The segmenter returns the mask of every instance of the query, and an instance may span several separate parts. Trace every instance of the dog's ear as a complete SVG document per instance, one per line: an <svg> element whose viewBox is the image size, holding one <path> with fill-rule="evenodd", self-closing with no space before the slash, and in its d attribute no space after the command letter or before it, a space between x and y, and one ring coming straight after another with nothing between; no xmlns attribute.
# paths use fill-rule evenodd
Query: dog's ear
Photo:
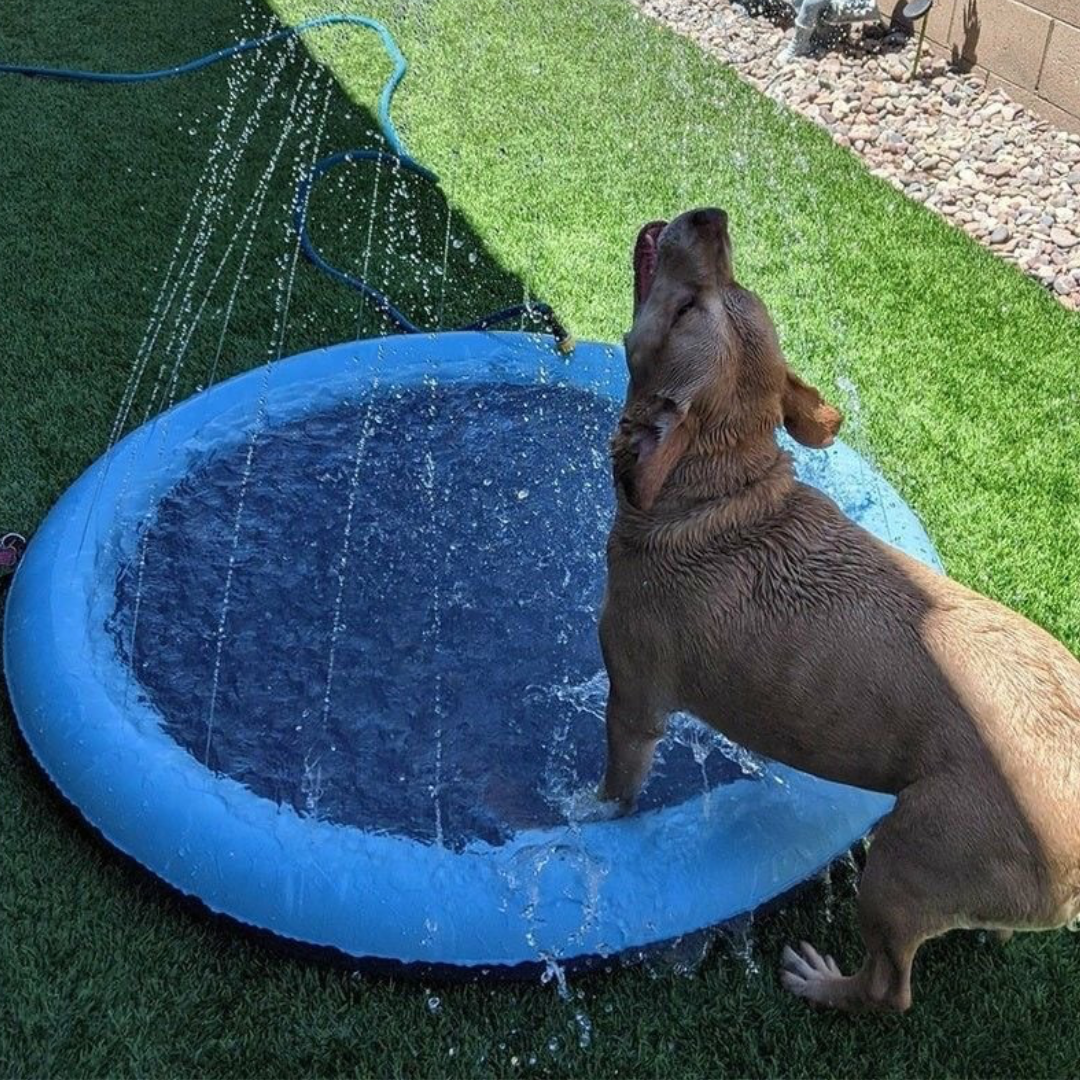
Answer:
<svg viewBox="0 0 1080 1080"><path fill-rule="evenodd" d="M842 423L842 415L836 408L826 402L817 390L802 380L788 367L782 397L783 423L790 435L803 445L814 448L823 448L831 445Z"/></svg>
<svg viewBox="0 0 1080 1080"><path fill-rule="evenodd" d="M638 405L623 416L617 433L614 460L616 482L622 486L631 503L641 511L649 512L668 476L689 445L689 437L685 423L689 406L680 404L668 397L656 396L644 405Z"/></svg>

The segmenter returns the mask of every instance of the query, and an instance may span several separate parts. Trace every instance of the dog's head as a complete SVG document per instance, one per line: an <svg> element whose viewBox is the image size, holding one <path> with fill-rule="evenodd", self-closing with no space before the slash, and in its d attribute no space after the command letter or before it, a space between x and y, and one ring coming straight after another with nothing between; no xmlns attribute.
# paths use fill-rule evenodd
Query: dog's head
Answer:
<svg viewBox="0 0 1080 1080"><path fill-rule="evenodd" d="M683 214L670 223L655 221L641 229L634 250L634 322L625 340L630 379L626 405L613 446L616 478L634 505L648 511L682 456L736 449L740 442L773 430L782 421L792 436L809 447L830 445L841 423L840 414L786 366L770 318L758 298L735 284L726 212L716 209L698 209Z"/></svg>

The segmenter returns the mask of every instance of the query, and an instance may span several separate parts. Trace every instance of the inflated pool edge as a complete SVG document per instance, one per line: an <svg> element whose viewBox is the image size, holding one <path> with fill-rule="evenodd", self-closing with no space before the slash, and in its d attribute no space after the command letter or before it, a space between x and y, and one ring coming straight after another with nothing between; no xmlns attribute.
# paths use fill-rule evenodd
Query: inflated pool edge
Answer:
<svg viewBox="0 0 1080 1080"><path fill-rule="evenodd" d="M625 388L622 350L586 342L566 361L546 341L522 334L454 333L350 342L255 369L194 396L133 433L87 470L56 504L32 541L10 587L4 629L4 667L17 721L35 758L63 794L112 845L210 909L272 934L356 959L424 966L524 971L551 958L573 964L642 949L730 920L784 894L841 855L891 807L891 797L828 783L776 765L761 782L731 784L680 804L617 821L522 832L497 848L477 842L462 852L300 816L205 768L163 732L159 718L137 694L104 626L117 567L132 555L138 525L159 498L208 447L246 438L254 426L276 424L304 412L359 398L375 386L421 380L572 384L620 400ZM884 537L937 567L934 551L914 515L877 473ZM840 443L826 453L866 476L870 466Z"/></svg>

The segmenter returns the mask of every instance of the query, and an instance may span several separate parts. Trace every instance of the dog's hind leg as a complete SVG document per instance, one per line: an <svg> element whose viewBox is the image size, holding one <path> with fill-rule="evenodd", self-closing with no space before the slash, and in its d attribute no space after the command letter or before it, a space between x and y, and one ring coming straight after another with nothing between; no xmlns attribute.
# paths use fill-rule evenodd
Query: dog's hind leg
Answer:
<svg viewBox="0 0 1080 1080"><path fill-rule="evenodd" d="M875 831L859 891L858 914L867 955L858 973L845 978L835 963L804 944L800 953L788 947L783 954L781 981L788 990L817 1004L851 1010L905 1011L911 1004L911 968L915 953L923 941L957 928L986 928L999 932L1010 927L1037 929L1060 925L1068 915L1061 891L1053 887L1054 875L1034 831L1017 811L1008 789L986 776L982 785L983 798L975 805L955 798L955 779L949 775L915 784L902 792L893 810Z"/></svg>
<svg viewBox="0 0 1080 1080"><path fill-rule="evenodd" d="M868 953L859 971L845 977L831 957L823 957L806 942L797 950L785 947L781 965L781 982L786 989L818 1006L855 1011L905 1011L911 1004L911 972L913 959L921 943L957 926L954 889L935 875L935 868L925 861L927 831L922 825L918 799L905 792L894 810L879 827L870 846L865 872L859 887L858 909L861 932Z"/></svg>
<svg viewBox="0 0 1080 1080"><path fill-rule="evenodd" d="M808 943L802 942L798 950L785 946L782 958L781 982L785 988L815 1005L853 1011L905 1011L911 1004L911 972L914 956L921 942L936 934L915 928L898 910L874 910L867 912L860 890L860 918L867 955L860 969L852 976L844 976L831 956L822 956ZM949 927L942 926L935 932L942 932Z"/></svg>

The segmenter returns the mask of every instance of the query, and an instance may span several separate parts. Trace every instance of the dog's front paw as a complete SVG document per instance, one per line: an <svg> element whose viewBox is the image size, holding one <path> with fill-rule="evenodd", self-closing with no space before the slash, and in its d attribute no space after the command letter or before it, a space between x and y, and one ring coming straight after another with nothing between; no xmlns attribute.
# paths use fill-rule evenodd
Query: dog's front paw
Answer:
<svg viewBox="0 0 1080 1080"><path fill-rule="evenodd" d="M621 817L628 816L634 813L637 807L637 795L625 797L607 792L606 785L602 784L597 788L595 795L598 801L610 808L608 812L610 817Z"/></svg>
<svg viewBox="0 0 1080 1080"><path fill-rule="evenodd" d="M621 811L620 804L603 798L601 789L588 786L571 793L562 807L569 822L582 824L610 820L620 816Z"/></svg>

